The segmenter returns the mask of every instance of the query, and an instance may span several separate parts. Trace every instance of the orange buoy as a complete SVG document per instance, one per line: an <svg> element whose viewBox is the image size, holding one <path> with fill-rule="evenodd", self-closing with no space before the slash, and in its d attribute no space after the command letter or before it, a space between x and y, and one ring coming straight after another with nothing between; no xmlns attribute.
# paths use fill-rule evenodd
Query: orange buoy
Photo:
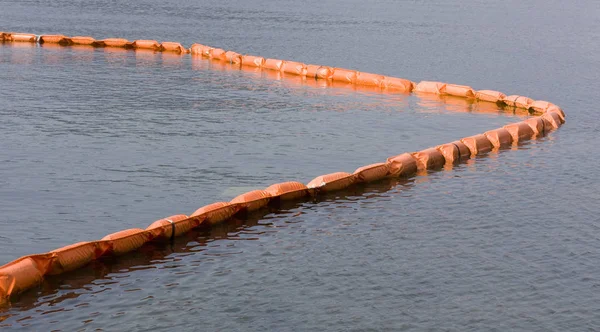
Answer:
<svg viewBox="0 0 600 332"><path fill-rule="evenodd" d="M523 141L531 139L535 134L534 130L525 122L524 121L520 122L514 123L502 127L509 132L512 137L513 143L517 143Z"/></svg>
<svg viewBox="0 0 600 332"><path fill-rule="evenodd" d="M14 261L0 267L0 300L6 300L12 295L20 293L41 283L45 272L48 268L50 263L49 253L44 255L34 255L22 257Z"/></svg>
<svg viewBox="0 0 600 332"><path fill-rule="evenodd" d="M265 61L266 60L262 57L249 55L246 55L242 56L242 66L258 67L262 67Z"/></svg>
<svg viewBox="0 0 600 332"><path fill-rule="evenodd" d="M155 40L136 40L132 43L132 47L135 49L142 49L159 51L161 49L161 45Z"/></svg>
<svg viewBox="0 0 600 332"><path fill-rule="evenodd" d="M181 214L179 215L175 215L158 220L149 225L145 230L151 233L154 240L168 240L186 233L200 225L204 219L202 218L192 218Z"/></svg>
<svg viewBox="0 0 600 332"><path fill-rule="evenodd" d="M211 47L195 43L197 44L192 44L191 48L190 49L190 53L195 56L199 56L208 57L210 56L210 50L213 48Z"/></svg>
<svg viewBox="0 0 600 332"><path fill-rule="evenodd" d="M166 52L170 52L182 54L186 54L187 53L187 49L186 48L182 46L182 44L175 42L164 42L160 44L161 47L161 51Z"/></svg>
<svg viewBox="0 0 600 332"><path fill-rule="evenodd" d="M343 172L338 172L319 176L310 181L307 185L308 189L316 189L323 192L330 192L344 189L352 185L356 180L354 175L349 173Z"/></svg>
<svg viewBox="0 0 600 332"><path fill-rule="evenodd" d="M333 81L338 82L354 84L356 83L357 73L355 70L351 70L340 68L334 68L332 73L331 78Z"/></svg>
<svg viewBox="0 0 600 332"><path fill-rule="evenodd" d="M560 116L558 112L553 111L551 112L547 112L542 115L541 118L549 123L552 129L556 129L560 127L563 123L563 121Z"/></svg>
<svg viewBox="0 0 600 332"><path fill-rule="evenodd" d="M104 237L99 241L105 241L110 244L110 253L117 255L121 255L139 248L147 242L151 240L151 233L145 230L136 228L132 228L113 233Z"/></svg>
<svg viewBox="0 0 600 332"><path fill-rule="evenodd" d="M368 86L381 87L385 79L385 76L376 74L359 72L357 70L356 79L356 84L359 85L364 86Z"/></svg>
<svg viewBox="0 0 600 332"><path fill-rule="evenodd" d="M240 204L241 208L246 210L250 212L257 210L265 206L269 203L271 196L267 191L261 190L254 190L240 195L231 200L231 204Z"/></svg>
<svg viewBox="0 0 600 332"><path fill-rule="evenodd" d="M281 68L283 64L283 60L275 59L271 59L269 58L268 60L267 58L263 64L262 68L277 71L281 71Z"/></svg>
<svg viewBox="0 0 600 332"><path fill-rule="evenodd" d="M93 242L81 242L70 245L51 251L52 257L52 262L48 274L51 275L57 275L66 272L71 271L84 266L101 256L110 249L110 245L108 243L101 241L95 241Z"/></svg>
<svg viewBox="0 0 600 332"><path fill-rule="evenodd" d="M39 37L39 42L40 44L49 43L55 44L66 45L71 44L71 39L63 35L43 35Z"/></svg>
<svg viewBox="0 0 600 332"><path fill-rule="evenodd" d="M192 217L203 215L207 216L206 217L206 222L211 225L217 224L229 219L238 212L241 208L239 204L232 204L228 202L217 202L205 206L198 209L193 213L189 216Z"/></svg>
<svg viewBox="0 0 600 332"><path fill-rule="evenodd" d="M501 102L506 98L505 94L501 92L493 90L480 90L475 92L475 98L480 101L484 101L496 103Z"/></svg>
<svg viewBox="0 0 600 332"><path fill-rule="evenodd" d="M535 135L544 135L547 130L551 129L550 124L546 121L540 117L535 117L522 121L525 123L530 126L530 127L533 131Z"/></svg>
<svg viewBox="0 0 600 332"><path fill-rule="evenodd" d="M356 182L371 182L380 180L388 176L390 165L387 163L375 163L370 165L362 166L355 170L353 174L356 176Z"/></svg>
<svg viewBox="0 0 600 332"><path fill-rule="evenodd" d="M417 162L413 156L409 153L404 153L399 155L391 157L386 160L389 165L389 175L396 177L409 177L414 175L417 171Z"/></svg>
<svg viewBox="0 0 600 332"><path fill-rule="evenodd" d="M426 93L442 95L445 91L446 83L439 82L433 81L422 81L417 84L413 90L414 92L421 93Z"/></svg>
<svg viewBox="0 0 600 332"><path fill-rule="evenodd" d="M224 55L224 60L229 63L232 64L237 64L235 65L241 64L242 60L242 58L241 54L231 51L226 51Z"/></svg>
<svg viewBox="0 0 600 332"><path fill-rule="evenodd" d="M437 169L443 167L446 161L443 155L440 151L435 148L429 148L424 150L412 153L413 158L417 161L417 170L426 170Z"/></svg>
<svg viewBox="0 0 600 332"><path fill-rule="evenodd" d="M493 148L492 144L486 136L482 134L467 137L460 140L463 143L468 147L471 152L472 157L473 156L490 152Z"/></svg>
<svg viewBox="0 0 600 332"><path fill-rule="evenodd" d="M27 42L34 43L36 40L36 35L32 34L22 33L11 33L10 36L10 41L15 42Z"/></svg>
<svg viewBox="0 0 600 332"><path fill-rule="evenodd" d="M564 112L561 108L556 105L552 104L549 108L545 110L545 113L550 112L557 112L560 117L563 124L565 121L566 116Z"/></svg>
<svg viewBox="0 0 600 332"><path fill-rule="evenodd" d="M518 95L511 95L504 98L503 101L507 106L515 107L516 108L529 109L530 105L533 104L534 101L530 98Z"/></svg>
<svg viewBox="0 0 600 332"><path fill-rule="evenodd" d="M446 84L444 91L444 94L452 96L467 98L473 98L475 97L475 93L473 89L469 86L460 85L452 84Z"/></svg>
<svg viewBox="0 0 600 332"><path fill-rule="evenodd" d="M288 200L293 200L298 199L304 197L308 194L308 189L305 185L299 182L291 181L290 182L286 182L274 184L266 188L265 191L270 194L274 198L278 198L283 201Z"/></svg>
<svg viewBox="0 0 600 332"><path fill-rule="evenodd" d="M390 77L384 77L383 81L381 83L382 88L394 91L410 92L414 89L415 85L415 83L409 80L400 78Z"/></svg>
<svg viewBox="0 0 600 332"><path fill-rule="evenodd" d="M222 49L218 48L211 48L209 51L209 55L207 56L211 59L218 60L224 59L224 58L226 51Z"/></svg>
<svg viewBox="0 0 600 332"><path fill-rule="evenodd" d="M306 77L308 78L321 79L331 79L331 78L333 74L333 68L325 66L317 65L312 65L308 64L310 65L306 65Z"/></svg>
<svg viewBox="0 0 600 332"><path fill-rule="evenodd" d="M453 142L437 146L436 148L444 157L446 163L453 164L463 161L470 158L471 153L468 147L463 143L459 141L455 141Z"/></svg>
<svg viewBox="0 0 600 332"><path fill-rule="evenodd" d="M284 62L281 67L281 72L292 75L306 76L307 69L305 64L303 63L291 61L284 61Z"/></svg>
<svg viewBox="0 0 600 332"><path fill-rule="evenodd" d="M495 130L486 131L484 134L492 144L496 148L503 148L511 146L513 141L511 135L505 128L493 129Z"/></svg>
<svg viewBox="0 0 600 332"><path fill-rule="evenodd" d="M126 48L130 42L126 39L118 38L107 38L109 39L104 39L99 42L103 42L103 46L107 47L122 48Z"/></svg>
<svg viewBox="0 0 600 332"><path fill-rule="evenodd" d="M76 45L85 45L96 46L97 41L93 38L88 36L76 36L70 38L72 43ZM100 43L102 43L101 40ZM100 46L102 45L97 45Z"/></svg>
<svg viewBox="0 0 600 332"><path fill-rule="evenodd" d="M531 109L537 112L543 113L547 110L552 106L556 106L555 105L549 102L540 100L534 100L530 105L530 109Z"/></svg>

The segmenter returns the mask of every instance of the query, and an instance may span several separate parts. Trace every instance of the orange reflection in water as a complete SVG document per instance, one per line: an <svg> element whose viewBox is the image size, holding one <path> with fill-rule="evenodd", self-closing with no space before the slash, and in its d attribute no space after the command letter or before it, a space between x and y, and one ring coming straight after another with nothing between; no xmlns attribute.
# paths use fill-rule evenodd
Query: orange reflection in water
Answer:
<svg viewBox="0 0 600 332"><path fill-rule="evenodd" d="M137 67L154 67L160 60L160 54L157 52L152 50L142 49L135 49L134 54L135 54L136 64Z"/></svg>
<svg viewBox="0 0 600 332"><path fill-rule="evenodd" d="M508 107L502 107L495 103L482 101L478 101L472 98L465 98L433 94L421 93L414 93L420 99L417 103L421 112L438 112L441 108L451 112L460 113L487 114L493 114L511 117L514 116L523 118L531 115L530 111L523 109L519 109Z"/></svg>
<svg viewBox="0 0 600 332"><path fill-rule="evenodd" d="M160 55L161 56L162 64L168 67L183 67L184 65L184 60L185 54L181 54L172 52L161 52Z"/></svg>
<svg viewBox="0 0 600 332"><path fill-rule="evenodd" d="M12 49L10 55L7 59L10 63L17 64L29 64L33 63L37 52L31 52L31 50L37 48L38 46L37 44L29 43L20 43L0 42L1 47L7 47Z"/></svg>

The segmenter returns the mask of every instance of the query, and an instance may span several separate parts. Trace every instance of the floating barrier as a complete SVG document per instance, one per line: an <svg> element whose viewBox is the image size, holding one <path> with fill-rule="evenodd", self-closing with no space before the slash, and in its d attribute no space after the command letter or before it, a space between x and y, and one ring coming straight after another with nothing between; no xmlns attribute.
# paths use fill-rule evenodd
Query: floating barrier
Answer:
<svg viewBox="0 0 600 332"><path fill-rule="evenodd" d="M63 35L41 35L39 39L39 43L42 44L47 43L54 44L69 45L72 43L70 38L67 37Z"/></svg>
<svg viewBox="0 0 600 332"><path fill-rule="evenodd" d="M528 140L534 137L535 133L533 129L525 122L519 122L504 126L503 128L507 130L511 136L514 143L518 143L519 142Z"/></svg>
<svg viewBox="0 0 600 332"><path fill-rule="evenodd" d="M306 76L306 71L307 71L305 63L301 63L292 61L285 61L281 67L281 72L288 74L302 76Z"/></svg>
<svg viewBox="0 0 600 332"><path fill-rule="evenodd" d="M503 102L508 106L512 106L516 108L521 108L528 109L530 106L534 101L531 99L527 97L516 95L510 95L512 96L504 97Z"/></svg>
<svg viewBox="0 0 600 332"><path fill-rule="evenodd" d="M32 34L20 33L8 33L4 38L5 41L16 42L24 42L35 43L37 39L36 40L36 35Z"/></svg>
<svg viewBox="0 0 600 332"><path fill-rule="evenodd" d="M261 68L264 64L266 60L262 57L255 56L249 55L244 55L241 60L241 64L244 66L256 67Z"/></svg>
<svg viewBox="0 0 600 332"><path fill-rule="evenodd" d="M442 153L438 149L434 148L429 148L424 150L417 152L412 153L413 158L416 160L417 170L428 170L437 169L443 167L446 161Z"/></svg>
<svg viewBox="0 0 600 332"><path fill-rule="evenodd" d="M240 204L232 204L228 202L217 202L200 208L193 213L190 217L196 217L200 216L204 218L205 222L211 225L217 224L222 222L230 218L236 214L240 209Z"/></svg>
<svg viewBox="0 0 600 332"><path fill-rule="evenodd" d="M95 39L91 37L87 36L76 36L70 38L71 42L75 45L81 45L96 46L97 44Z"/></svg>
<svg viewBox="0 0 600 332"><path fill-rule="evenodd" d="M255 190L240 195L231 200L231 204L239 204L242 210L244 210L248 212L255 211L265 206L269 203L271 196L267 191L261 190Z"/></svg>
<svg viewBox="0 0 600 332"><path fill-rule="evenodd" d="M356 76L356 80L355 84L364 86L368 86L381 87L385 78L385 76L376 74L357 72Z"/></svg>
<svg viewBox="0 0 600 332"><path fill-rule="evenodd" d="M308 78L310 78L328 80L332 77L333 73L333 69L329 67L317 65L307 65L306 76Z"/></svg>
<svg viewBox="0 0 600 332"><path fill-rule="evenodd" d="M416 174L418 168L416 159L409 153L404 153L399 155L388 158L386 162L389 164L389 175L396 177L410 177Z"/></svg>
<svg viewBox="0 0 600 332"><path fill-rule="evenodd" d="M385 77L381 83L381 88L391 91L397 91L410 92L415 88L415 83L409 80L400 78L390 77Z"/></svg>
<svg viewBox="0 0 600 332"><path fill-rule="evenodd" d="M185 215L176 215L158 220L149 225L145 230L151 232L153 240L162 241L169 240L186 233L195 228L200 226L205 219L202 216L198 217L189 217Z"/></svg>
<svg viewBox="0 0 600 332"><path fill-rule="evenodd" d="M95 241L97 242L81 242L67 246L51 251L50 254L55 258L51 260L50 267L47 273L49 275L56 275L75 270L86 265L92 261L98 258L108 251L110 245L106 242Z"/></svg>
<svg viewBox="0 0 600 332"><path fill-rule="evenodd" d="M504 93L492 90L480 90L475 93L475 98L478 100L482 101L486 101L495 103L502 102L507 97Z"/></svg>
<svg viewBox="0 0 600 332"><path fill-rule="evenodd" d="M346 188L352 185L357 180L354 174L343 172L337 172L320 176L319 176L310 181L306 186L310 189L314 189L318 192L329 192L341 190Z"/></svg>
<svg viewBox="0 0 600 332"><path fill-rule="evenodd" d="M231 64L233 64L237 65L241 64L242 57L241 54L231 51L226 51L224 57L225 55L225 61Z"/></svg>
<svg viewBox="0 0 600 332"><path fill-rule="evenodd" d="M270 59L265 59L264 64L263 62L262 68L277 71L281 71L284 61L282 60L276 59L272 59L268 58Z"/></svg>
<svg viewBox="0 0 600 332"><path fill-rule="evenodd" d="M305 197L309 194L309 190L307 186L299 182L292 181L283 183L273 184L264 190L273 198L281 201L296 200Z"/></svg>
<svg viewBox="0 0 600 332"><path fill-rule="evenodd" d="M336 82L346 83L351 84L355 84L356 82L357 76L357 72L352 70L345 69L339 68L334 68L331 77L331 79Z"/></svg>
<svg viewBox="0 0 600 332"><path fill-rule="evenodd" d="M173 52L183 54L188 53L188 50L179 43L175 42L164 42L159 46L161 46L160 50L164 52Z"/></svg>
<svg viewBox="0 0 600 332"><path fill-rule="evenodd" d="M422 81L415 86L414 91L414 92L419 93L421 93L443 95L446 87L446 83L427 81Z"/></svg>
<svg viewBox="0 0 600 332"><path fill-rule="evenodd" d="M210 50L213 48L204 45L198 44L193 44L190 49L190 53L194 56L200 56L209 57L210 55Z"/></svg>
<svg viewBox="0 0 600 332"><path fill-rule="evenodd" d="M389 175L390 167L389 163L374 163L376 164L365 165L367 166L360 167L354 171L355 178L357 182L371 182L378 181L385 178Z"/></svg>
<svg viewBox="0 0 600 332"><path fill-rule="evenodd" d="M125 48L130 45L130 43L127 39L117 38L107 38L109 39L105 39L98 41L96 41L96 45L94 46L103 47Z"/></svg>
<svg viewBox="0 0 600 332"><path fill-rule="evenodd" d="M480 134L468 137L459 140L467 146L471 153L471 156L481 155L492 151L493 146L487 137L483 134Z"/></svg>
<svg viewBox="0 0 600 332"><path fill-rule="evenodd" d="M430 81L416 83L406 79L325 66L247 55L195 43L188 49L176 42L159 42L155 40L138 40L131 42L126 39L112 38L97 40L88 36L40 35L9 32L0 32L0 42L21 42L57 44L63 46L78 45L187 54L237 66L263 69L276 73L297 76L301 78L376 89L383 91L407 93L411 92L451 100L459 107L464 107L463 101L478 103L479 110L503 108L523 111L539 115L529 119L455 141L415 152L388 157L385 161L360 167L352 173L339 172L318 176L305 185L294 181L274 184L262 190L256 190L237 196L229 202L218 202L199 208L189 216L181 214L157 220L144 229L135 228L112 233L97 241L75 243L43 254L24 256L0 267L0 304L9 300L11 296L32 288L41 283L45 276L56 275L75 270L103 257L123 255L137 249L152 241L169 241L196 228L207 227L226 221L238 214L256 211L276 202L303 199L321 194L345 189L356 184L377 181L392 177L412 177L420 171L432 170L466 161L473 157L543 136L565 123L565 113L559 106L546 101L538 101L519 95L508 96L501 92L492 90L475 90L469 86Z"/></svg>
<svg viewBox="0 0 600 332"><path fill-rule="evenodd" d="M505 128L500 128L485 132L484 134L490 142L494 148L505 148L511 146L513 141L512 136Z"/></svg>
<svg viewBox="0 0 600 332"><path fill-rule="evenodd" d="M221 60L224 58L226 51L222 49L218 48L212 48L208 50L209 56L209 58L217 60Z"/></svg>
<svg viewBox="0 0 600 332"><path fill-rule="evenodd" d="M132 47L135 49L142 49L158 51L161 50L161 44L159 43L155 40L137 40L132 43Z"/></svg>
<svg viewBox="0 0 600 332"><path fill-rule="evenodd" d="M436 148L443 156L446 164L454 165L470 158L471 152L469 148L465 144L460 141L456 141L438 146Z"/></svg>
<svg viewBox="0 0 600 332"><path fill-rule="evenodd" d="M445 90L444 92L446 95L458 97L469 98L474 98L475 96L475 91L469 86L450 84L446 84Z"/></svg>

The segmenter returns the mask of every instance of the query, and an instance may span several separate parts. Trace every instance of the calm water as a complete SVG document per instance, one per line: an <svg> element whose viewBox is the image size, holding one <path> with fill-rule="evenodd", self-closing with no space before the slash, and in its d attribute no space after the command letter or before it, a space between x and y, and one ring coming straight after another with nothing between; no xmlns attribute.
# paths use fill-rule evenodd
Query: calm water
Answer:
<svg viewBox="0 0 600 332"><path fill-rule="evenodd" d="M253 54L356 69L417 80L440 80L553 101L567 110L568 124L545 138L443 171L402 181L388 181L265 212L178 239L173 246L155 246L60 277L14 299L10 308L0 309L0 328L39 330L134 330L178 328L182 330L499 330L600 330L600 272L598 152L597 89L600 77L600 3L592 1L506 1L496 4L472 0L457 4L440 1L306 2L234 2L150 1L144 2L0 1L0 30L180 41L187 45L196 42ZM421 149L518 121L522 115L493 112L407 95L390 95L310 84L257 72L236 70L187 56L5 44L0 46L0 264L27 254L42 252L130 227L144 227L156 219L176 213L190 213L203 205L284 180L308 181L319 174L353 169L399 153Z"/></svg>

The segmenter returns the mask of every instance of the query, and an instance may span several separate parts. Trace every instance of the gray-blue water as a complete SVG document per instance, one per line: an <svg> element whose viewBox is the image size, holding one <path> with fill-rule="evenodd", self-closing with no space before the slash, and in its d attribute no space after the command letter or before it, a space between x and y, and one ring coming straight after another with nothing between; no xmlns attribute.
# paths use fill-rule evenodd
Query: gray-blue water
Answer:
<svg viewBox="0 0 600 332"><path fill-rule="evenodd" d="M195 42L251 54L355 69L411 79L445 81L555 102L565 108L568 123L545 138L468 162L456 168L402 181L392 180L265 212L178 239L173 246L149 246L132 255L95 263L80 271L49 280L44 285L18 297L0 313L0 329L53 330L265 330L282 331L313 330L499 330L552 331L600 329L599 207L597 102L600 75L600 1L476 1L311 1L303 3L287 1L143 1L0 1L0 30L175 41L189 45ZM307 182L319 174L352 170L399 153L422 149L518 121L522 115L480 112L472 107L425 100L413 95L392 95L310 84L257 72L236 70L188 56L11 44L1 44L0 57L0 265L26 254L48 251L78 241L98 239L111 232L146 225L168 215L193 212L198 207L288 179Z"/></svg>

